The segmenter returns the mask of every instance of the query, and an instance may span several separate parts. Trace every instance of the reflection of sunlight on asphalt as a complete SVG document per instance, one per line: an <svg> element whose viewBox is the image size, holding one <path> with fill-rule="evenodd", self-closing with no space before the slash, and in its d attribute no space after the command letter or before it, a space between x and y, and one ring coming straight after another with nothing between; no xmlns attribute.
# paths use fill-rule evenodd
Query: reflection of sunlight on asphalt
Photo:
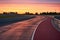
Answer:
<svg viewBox="0 0 60 40"><path fill-rule="evenodd" d="M55 18L54 19L54 24L57 25L58 29L60 29L60 20Z"/></svg>
<svg viewBox="0 0 60 40"><path fill-rule="evenodd" d="M34 30L36 27L37 24L38 26L38 22L42 21L42 19L46 18L42 16L36 16L36 18L33 18L28 20L15 23L11 24L7 26L7 25L3 27L0 28L1 33L0 31L1 35L0 33L1 37L0 35L1 40L27 40L31 39L32 34ZM6 32L3 32L4 31Z"/></svg>

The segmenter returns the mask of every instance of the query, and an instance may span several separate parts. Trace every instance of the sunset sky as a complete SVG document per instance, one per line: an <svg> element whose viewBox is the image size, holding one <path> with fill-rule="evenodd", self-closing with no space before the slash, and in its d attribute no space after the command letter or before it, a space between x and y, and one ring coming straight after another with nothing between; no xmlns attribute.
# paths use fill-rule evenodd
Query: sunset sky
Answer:
<svg viewBox="0 0 60 40"><path fill-rule="evenodd" d="M49 11L47 12L53 11L60 12L60 0L0 0L0 13L3 12L20 12L18 13L31 12L33 13L38 12L45 12Z"/></svg>

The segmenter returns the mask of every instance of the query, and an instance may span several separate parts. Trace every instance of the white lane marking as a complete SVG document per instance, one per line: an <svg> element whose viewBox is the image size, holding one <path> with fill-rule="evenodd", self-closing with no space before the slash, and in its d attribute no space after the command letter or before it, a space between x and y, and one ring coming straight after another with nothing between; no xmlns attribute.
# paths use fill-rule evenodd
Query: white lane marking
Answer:
<svg viewBox="0 0 60 40"><path fill-rule="evenodd" d="M41 19L43 20L39 22L37 26L36 24L36 27L34 31L33 32L31 40L33 40L34 36L35 33L40 23L41 23L47 19L46 17L45 19Z"/></svg>

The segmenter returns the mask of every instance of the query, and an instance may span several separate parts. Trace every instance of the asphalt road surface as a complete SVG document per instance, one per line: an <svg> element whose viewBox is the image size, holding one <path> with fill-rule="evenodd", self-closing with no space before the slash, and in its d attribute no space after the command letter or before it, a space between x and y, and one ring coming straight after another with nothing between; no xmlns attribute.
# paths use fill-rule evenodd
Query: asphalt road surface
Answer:
<svg viewBox="0 0 60 40"><path fill-rule="evenodd" d="M39 25L35 32L33 40L60 40L60 32L56 30L53 26L51 22L52 19L48 17L46 20L39 24Z"/></svg>
<svg viewBox="0 0 60 40"><path fill-rule="evenodd" d="M40 22L42 22L42 20L47 19L43 16L36 16L36 17L31 19L19 22L13 23L9 25L7 25L0 27L0 40L31 40L31 39L33 32ZM47 28L46 27L46 29L47 29Z"/></svg>

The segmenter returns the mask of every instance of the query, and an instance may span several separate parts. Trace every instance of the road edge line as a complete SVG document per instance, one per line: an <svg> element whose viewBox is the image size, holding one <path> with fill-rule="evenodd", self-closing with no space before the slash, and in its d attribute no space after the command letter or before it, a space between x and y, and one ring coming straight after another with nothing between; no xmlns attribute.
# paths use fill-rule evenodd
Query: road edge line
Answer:
<svg viewBox="0 0 60 40"><path fill-rule="evenodd" d="M31 40L33 40L35 33L40 23L44 22L47 18L43 19L45 20L42 19L42 21L38 22L38 24L33 32Z"/></svg>

